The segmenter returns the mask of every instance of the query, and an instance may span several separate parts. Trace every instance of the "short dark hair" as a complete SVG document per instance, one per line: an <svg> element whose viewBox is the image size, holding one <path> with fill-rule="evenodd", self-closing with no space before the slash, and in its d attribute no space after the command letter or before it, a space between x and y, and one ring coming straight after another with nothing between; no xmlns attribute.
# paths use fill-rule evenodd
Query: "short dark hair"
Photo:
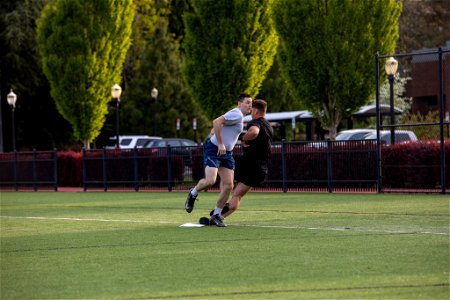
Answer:
<svg viewBox="0 0 450 300"><path fill-rule="evenodd" d="M267 102L265 100L259 99L257 99L252 102L252 109L256 109L265 114L267 110Z"/></svg>
<svg viewBox="0 0 450 300"><path fill-rule="evenodd" d="M243 102L245 99L246 98L251 98L251 95L243 93L239 95L238 100L239 102Z"/></svg>

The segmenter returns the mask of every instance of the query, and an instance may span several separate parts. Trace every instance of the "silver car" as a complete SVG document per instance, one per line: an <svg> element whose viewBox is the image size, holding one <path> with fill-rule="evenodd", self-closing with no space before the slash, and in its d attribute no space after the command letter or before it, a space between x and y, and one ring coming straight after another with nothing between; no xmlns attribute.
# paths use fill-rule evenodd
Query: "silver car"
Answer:
<svg viewBox="0 0 450 300"><path fill-rule="evenodd" d="M413 131L403 130L395 130L395 142L398 143L403 143L413 141L417 141L418 139L414 132ZM380 142L383 144L391 144L391 131L389 130L383 130L381 131L380 132ZM365 136L365 139L369 140L370 139L375 139L377 138L376 131L373 133L369 134Z"/></svg>

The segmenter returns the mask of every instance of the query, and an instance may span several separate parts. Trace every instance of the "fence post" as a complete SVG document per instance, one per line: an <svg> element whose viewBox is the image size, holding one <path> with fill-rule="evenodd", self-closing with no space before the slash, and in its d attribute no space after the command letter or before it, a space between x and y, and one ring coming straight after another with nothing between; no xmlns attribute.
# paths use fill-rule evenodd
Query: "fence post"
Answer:
<svg viewBox="0 0 450 300"><path fill-rule="evenodd" d="M106 165L106 150L104 147L102 154L102 170L104 191L106 192L108 188L107 183ZM113 151L117 152L116 149ZM119 149L121 148L116 148Z"/></svg>
<svg viewBox="0 0 450 300"><path fill-rule="evenodd" d="M83 187L83 191L86 192L87 190L87 180L86 169L87 171L86 162L86 150L83 146L82 151L82 167Z"/></svg>
<svg viewBox="0 0 450 300"><path fill-rule="evenodd" d="M332 181L333 179L332 172L333 174L332 167L332 158L331 151L332 142L329 140L327 140L326 156L327 164L327 189L329 193L332 193L333 191Z"/></svg>
<svg viewBox="0 0 450 300"><path fill-rule="evenodd" d="M285 148L286 143L285 139L282 139L282 144L281 142L282 148L282 180L283 192L287 193L286 192L288 191L287 180L287 174L286 159L287 161L286 146Z"/></svg>
<svg viewBox="0 0 450 300"><path fill-rule="evenodd" d="M138 174L138 169L137 152L137 147L134 147L133 153L134 177L134 188L136 192L139 191Z"/></svg>
<svg viewBox="0 0 450 300"><path fill-rule="evenodd" d="M172 163L171 146L169 145L167 145L167 159L168 177L168 191L171 192L172 190L172 182L173 178L172 169Z"/></svg>
<svg viewBox="0 0 450 300"><path fill-rule="evenodd" d="M439 91L439 114L440 120L439 124L440 130L440 164L441 190L441 194L446 194L446 185L445 162L445 155L444 132L444 101L443 96L444 92L443 79L443 71L442 48L438 48L438 69Z"/></svg>
<svg viewBox="0 0 450 300"><path fill-rule="evenodd" d="M18 188L17 175L17 152L14 148L14 154L13 167L13 171L15 191L18 191L19 186Z"/></svg>
<svg viewBox="0 0 450 300"><path fill-rule="evenodd" d="M379 90L379 55L377 52L375 55L375 76L376 98L376 148L377 146L376 153L376 158L377 180L377 193L381 193L383 189L382 184L382 177L381 154L380 131L381 121L380 106L379 99L380 95Z"/></svg>
<svg viewBox="0 0 450 300"><path fill-rule="evenodd" d="M36 169L36 161L37 157L36 153L36 149L33 149L32 160L32 169L33 185L33 189L36 193L37 189L37 185L36 180L37 182Z"/></svg>
<svg viewBox="0 0 450 300"><path fill-rule="evenodd" d="M53 151L54 163L54 191L57 192L58 190L58 172L57 155L57 151L55 147Z"/></svg>

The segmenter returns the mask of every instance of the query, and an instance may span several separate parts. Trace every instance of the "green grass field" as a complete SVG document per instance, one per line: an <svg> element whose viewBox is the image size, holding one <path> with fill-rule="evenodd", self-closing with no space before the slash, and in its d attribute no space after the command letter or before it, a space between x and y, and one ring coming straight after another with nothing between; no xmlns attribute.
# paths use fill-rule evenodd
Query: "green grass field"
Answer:
<svg viewBox="0 0 450 300"><path fill-rule="evenodd" d="M449 195L312 194L294 193L250 193L243 202L239 211L225 221L228 227L183 228L178 225L195 221L208 214L216 201L217 193L201 193L193 213L187 214L184 209L185 193L113 192L87 193L1 192L1 299L279 299L449 299Z"/></svg>

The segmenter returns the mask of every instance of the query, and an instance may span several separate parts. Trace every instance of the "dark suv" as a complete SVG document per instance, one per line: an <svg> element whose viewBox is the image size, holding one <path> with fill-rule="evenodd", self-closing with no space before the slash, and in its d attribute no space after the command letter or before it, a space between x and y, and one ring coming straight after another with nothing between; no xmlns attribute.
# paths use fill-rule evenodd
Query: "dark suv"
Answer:
<svg viewBox="0 0 450 300"><path fill-rule="evenodd" d="M152 154L163 155L161 156L167 155L168 146L172 147L171 148L171 154L175 156L181 156L187 165L191 165L192 157L192 149L199 145L192 140L179 138L162 138L164 139L154 140L144 145L144 148L150 148Z"/></svg>

